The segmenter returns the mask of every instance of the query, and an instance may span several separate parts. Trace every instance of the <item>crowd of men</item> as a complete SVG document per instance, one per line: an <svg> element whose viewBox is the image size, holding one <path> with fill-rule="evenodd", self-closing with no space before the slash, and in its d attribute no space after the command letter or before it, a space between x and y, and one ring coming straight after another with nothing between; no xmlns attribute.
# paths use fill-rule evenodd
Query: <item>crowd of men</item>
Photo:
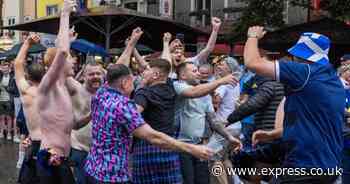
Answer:
<svg viewBox="0 0 350 184"><path fill-rule="evenodd" d="M120 57L105 69L93 59L85 63L78 75L74 70L76 58L71 55L70 45L78 36L69 26L69 18L76 5L73 0L65 0L61 12L60 25L55 47L47 49L42 63L35 62L29 63L27 57L29 48L40 41L39 35L31 34L24 42L13 64L14 72L9 72L8 63L1 66L0 118L1 130L0 136L14 134L13 117L25 124L28 131L27 137L20 145L18 166L20 170L18 182L24 184L113 184L131 183L140 184L208 184L268 183L318 184L350 183L350 134L348 121L350 89L350 55L342 57L342 64L337 71L330 63L328 56L331 41L326 36L315 33L303 33L298 42L289 51L290 57L272 61L264 50L258 49L258 43L265 33L264 28L257 26L249 28L244 53L244 67L234 57L220 56L208 62L208 57L214 48L221 23L220 19L212 17L212 30L207 46L194 57L186 58L183 39L175 38L168 32L163 35L163 50L161 56L147 61L140 55L135 47L143 32L141 28L135 28L126 43L126 48ZM305 174L284 173L277 177L272 175L244 174L232 175L226 171L215 176L211 169L219 164L223 169L232 168L304 168ZM216 137L224 138L223 149L211 146ZM16 117L11 103L22 104L22 108L16 108ZM342 176L328 170L342 168ZM314 167L323 173L313 174Z"/></svg>

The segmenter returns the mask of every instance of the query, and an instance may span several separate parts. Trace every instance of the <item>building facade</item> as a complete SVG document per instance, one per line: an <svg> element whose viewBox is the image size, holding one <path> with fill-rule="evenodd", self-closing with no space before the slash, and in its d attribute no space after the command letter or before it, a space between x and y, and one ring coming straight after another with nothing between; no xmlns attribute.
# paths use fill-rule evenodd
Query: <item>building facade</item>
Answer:
<svg viewBox="0 0 350 184"><path fill-rule="evenodd" d="M23 0L3 0L2 11L2 20L3 26L8 26L16 24L21 23L21 17L23 17ZM3 40L6 40L6 44L0 46L3 49L7 49L11 48L13 44L20 42L20 33L17 31L12 31L4 30L1 38L0 39L1 44ZM9 43L12 42L11 44Z"/></svg>
<svg viewBox="0 0 350 184"><path fill-rule="evenodd" d="M37 3L37 17L40 18L44 17L57 15L63 3L63 0L38 0Z"/></svg>
<svg viewBox="0 0 350 184"><path fill-rule="evenodd" d="M23 2L23 16L21 18L21 22L25 23L26 22L33 21L31 20L37 19L37 3L40 1L36 0L22 0Z"/></svg>

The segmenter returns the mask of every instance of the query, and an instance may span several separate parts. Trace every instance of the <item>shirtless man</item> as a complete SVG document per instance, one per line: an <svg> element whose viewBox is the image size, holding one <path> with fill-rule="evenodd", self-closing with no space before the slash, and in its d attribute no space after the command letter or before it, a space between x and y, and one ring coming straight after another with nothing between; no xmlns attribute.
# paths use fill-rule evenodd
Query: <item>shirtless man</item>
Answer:
<svg viewBox="0 0 350 184"><path fill-rule="evenodd" d="M72 58L69 54L70 48L70 42L75 39L70 33L69 28L69 17L77 3L73 0L65 0L63 4L60 20L60 27L57 42L57 47L55 50L56 53L52 63L39 85L37 99L38 117L42 134L41 149L38 154L37 166L40 182L44 184L61 183L67 184L74 183L74 179L67 162L67 158L69 154L71 146L70 134L73 127L74 118L73 113L73 105L66 83L67 78L74 75Z"/></svg>
<svg viewBox="0 0 350 184"><path fill-rule="evenodd" d="M74 129L71 134L71 143L72 141L71 149L70 158L74 163L74 175L78 184L84 184L88 181L86 181L85 173L83 169L83 165L86 157L87 156L91 146L92 134L90 118L91 104L91 99L95 94L98 88L102 85L103 75L102 67L96 63L88 63L84 69L83 73L84 77L84 83L83 85L78 82L71 77L67 81L73 104L74 123L75 123Z"/></svg>
<svg viewBox="0 0 350 184"><path fill-rule="evenodd" d="M24 68L26 63L26 58L28 51L32 44L39 42L40 38L36 35L32 35L25 40L17 57L15 61L15 74L16 84L20 93L21 100L23 104L23 109L26 117L30 140L31 146L28 150L23 164L21 170L19 177L18 182L23 184L30 183L34 183L37 181L34 157L37 153L40 147L41 133L39 124L38 119L38 111L34 106L35 98L36 100L38 86L41 80L45 73L45 70L43 66L39 64L32 64L27 67L27 71L28 81L25 76L25 72Z"/></svg>

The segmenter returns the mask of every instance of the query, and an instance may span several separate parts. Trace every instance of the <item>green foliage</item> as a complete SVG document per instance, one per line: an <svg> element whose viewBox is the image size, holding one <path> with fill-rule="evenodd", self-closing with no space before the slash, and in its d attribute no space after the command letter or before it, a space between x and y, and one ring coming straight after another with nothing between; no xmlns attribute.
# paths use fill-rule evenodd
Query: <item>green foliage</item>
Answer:
<svg viewBox="0 0 350 184"><path fill-rule="evenodd" d="M331 17L339 20L346 21L350 20L350 0L321 0L320 7L323 10L329 12L329 13ZM313 8L311 5L310 0L291 0L291 4L292 2L293 4L305 7Z"/></svg>
<svg viewBox="0 0 350 184"><path fill-rule="evenodd" d="M279 27L284 25L283 16L283 0L242 0L244 1L248 4L247 8L243 10L242 15L238 22L235 26L235 28L233 32L233 39L234 39L242 35L246 32L249 27L253 25L260 25L272 27Z"/></svg>
<svg viewBox="0 0 350 184"><path fill-rule="evenodd" d="M240 0L247 3L247 7L242 11L242 15L237 24L234 25L234 29L232 35L228 38L231 40L240 40L242 35L244 35L248 28L253 25L261 25L276 28L282 27L284 25L283 16L284 5L285 0ZM350 21L350 0L321 0L320 8L325 11L329 13L330 17L340 20L345 21ZM293 5L312 9L311 0L290 0L290 3Z"/></svg>

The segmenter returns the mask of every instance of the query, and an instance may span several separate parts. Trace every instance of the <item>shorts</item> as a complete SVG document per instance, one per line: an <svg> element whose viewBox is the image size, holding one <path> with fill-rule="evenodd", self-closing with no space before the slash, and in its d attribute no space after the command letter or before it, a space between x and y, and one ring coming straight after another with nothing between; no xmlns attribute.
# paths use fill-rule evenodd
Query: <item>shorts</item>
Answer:
<svg viewBox="0 0 350 184"><path fill-rule="evenodd" d="M13 117L14 117L14 106L13 101L4 101L0 102L0 115L7 115Z"/></svg>
<svg viewBox="0 0 350 184"><path fill-rule="evenodd" d="M23 184L38 184L39 182L39 178L36 167L36 156L40 147L41 141L32 141L32 145L28 148L27 149L23 163L19 173L18 182L18 183Z"/></svg>

